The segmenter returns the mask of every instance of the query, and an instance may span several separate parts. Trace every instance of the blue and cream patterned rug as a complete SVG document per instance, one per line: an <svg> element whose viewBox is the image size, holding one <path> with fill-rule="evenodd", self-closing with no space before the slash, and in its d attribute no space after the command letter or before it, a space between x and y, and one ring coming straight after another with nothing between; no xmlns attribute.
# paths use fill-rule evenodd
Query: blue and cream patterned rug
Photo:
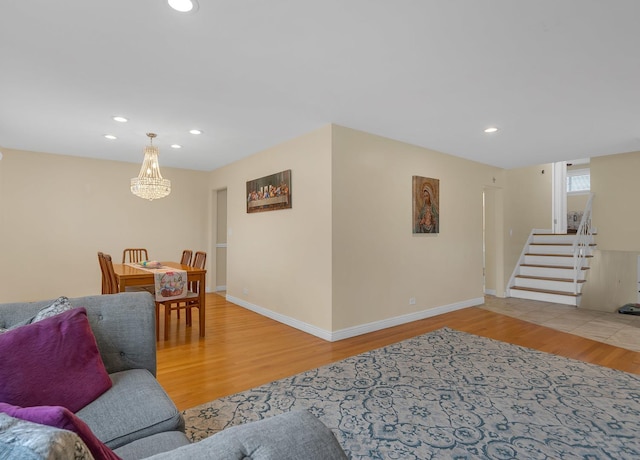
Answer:
<svg viewBox="0 0 640 460"><path fill-rule="evenodd" d="M307 409L332 429L348 456L353 459L459 459L474 458L503 459L640 459L640 376L634 375L553 355L449 329L442 329L211 402L185 411L187 434L195 441L211 435L227 427L265 418L294 409Z"/></svg>

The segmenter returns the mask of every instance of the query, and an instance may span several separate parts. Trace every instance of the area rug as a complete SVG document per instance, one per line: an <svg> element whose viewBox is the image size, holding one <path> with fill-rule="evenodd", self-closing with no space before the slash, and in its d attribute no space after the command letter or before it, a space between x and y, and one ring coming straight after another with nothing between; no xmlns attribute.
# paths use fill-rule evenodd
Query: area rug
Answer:
<svg viewBox="0 0 640 460"><path fill-rule="evenodd" d="M194 442L226 428L297 409L308 410L331 428L348 456L353 459L458 459L477 458L500 459L640 459L640 377L635 375L573 360L449 329L449 327L429 333L198 406L184 412L188 435Z"/></svg>

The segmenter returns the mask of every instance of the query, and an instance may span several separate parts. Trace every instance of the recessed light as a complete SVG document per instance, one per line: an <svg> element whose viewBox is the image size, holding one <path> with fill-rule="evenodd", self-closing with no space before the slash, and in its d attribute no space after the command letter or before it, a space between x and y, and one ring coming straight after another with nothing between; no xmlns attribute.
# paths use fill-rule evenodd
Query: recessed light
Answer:
<svg viewBox="0 0 640 460"><path fill-rule="evenodd" d="M179 12L185 13L197 11L198 5L196 0L167 0L170 7Z"/></svg>
<svg viewBox="0 0 640 460"><path fill-rule="evenodd" d="M203 134L202 133L202 131L197 129L192 129L188 132L195 135Z"/></svg>
<svg viewBox="0 0 640 460"><path fill-rule="evenodd" d="M117 137L111 134L105 134L104 137L108 139L113 140L117 139Z"/></svg>
<svg viewBox="0 0 640 460"><path fill-rule="evenodd" d="M172 143L171 148L178 149L182 148L182 146L178 144L173 144Z"/></svg>
<svg viewBox="0 0 640 460"><path fill-rule="evenodd" d="M112 119L117 122L124 123L128 122L128 119L124 117L120 116L113 116Z"/></svg>
<svg viewBox="0 0 640 460"><path fill-rule="evenodd" d="M498 131L498 128L494 127L489 127L484 130L485 133L494 133Z"/></svg>

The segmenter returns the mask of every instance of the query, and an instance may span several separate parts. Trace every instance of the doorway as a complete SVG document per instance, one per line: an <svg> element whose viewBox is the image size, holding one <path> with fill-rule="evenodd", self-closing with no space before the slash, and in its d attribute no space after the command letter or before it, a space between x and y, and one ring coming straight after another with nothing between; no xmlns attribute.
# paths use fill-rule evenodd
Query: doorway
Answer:
<svg viewBox="0 0 640 460"><path fill-rule="evenodd" d="M552 172L552 233L559 234L567 234L567 162L565 161L559 162L553 163Z"/></svg>
<svg viewBox="0 0 640 460"><path fill-rule="evenodd" d="M483 217L483 241L482 245L483 255L483 290L484 294L493 295L499 297L505 297L504 262L504 237L503 190L498 187L487 187L483 188L482 195Z"/></svg>
<svg viewBox="0 0 640 460"><path fill-rule="evenodd" d="M216 253L215 288L216 292L226 291L227 277L227 189L221 189L216 192L216 207L215 220L216 236L215 249Z"/></svg>

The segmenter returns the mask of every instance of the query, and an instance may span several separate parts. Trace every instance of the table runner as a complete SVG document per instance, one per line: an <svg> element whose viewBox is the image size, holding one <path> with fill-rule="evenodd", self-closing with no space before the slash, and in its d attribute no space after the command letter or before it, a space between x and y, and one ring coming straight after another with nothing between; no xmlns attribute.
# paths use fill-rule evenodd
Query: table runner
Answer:
<svg viewBox="0 0 640 460"><path fill-rule="evenodd" d="M165 301L183 298L187 295L188 291L187 278L187 274L186 270L177 269L161 265L157 268L150 268L137 263L127 264L135 268L153 273L154 275L155 295L156 301Z"/></svg>

